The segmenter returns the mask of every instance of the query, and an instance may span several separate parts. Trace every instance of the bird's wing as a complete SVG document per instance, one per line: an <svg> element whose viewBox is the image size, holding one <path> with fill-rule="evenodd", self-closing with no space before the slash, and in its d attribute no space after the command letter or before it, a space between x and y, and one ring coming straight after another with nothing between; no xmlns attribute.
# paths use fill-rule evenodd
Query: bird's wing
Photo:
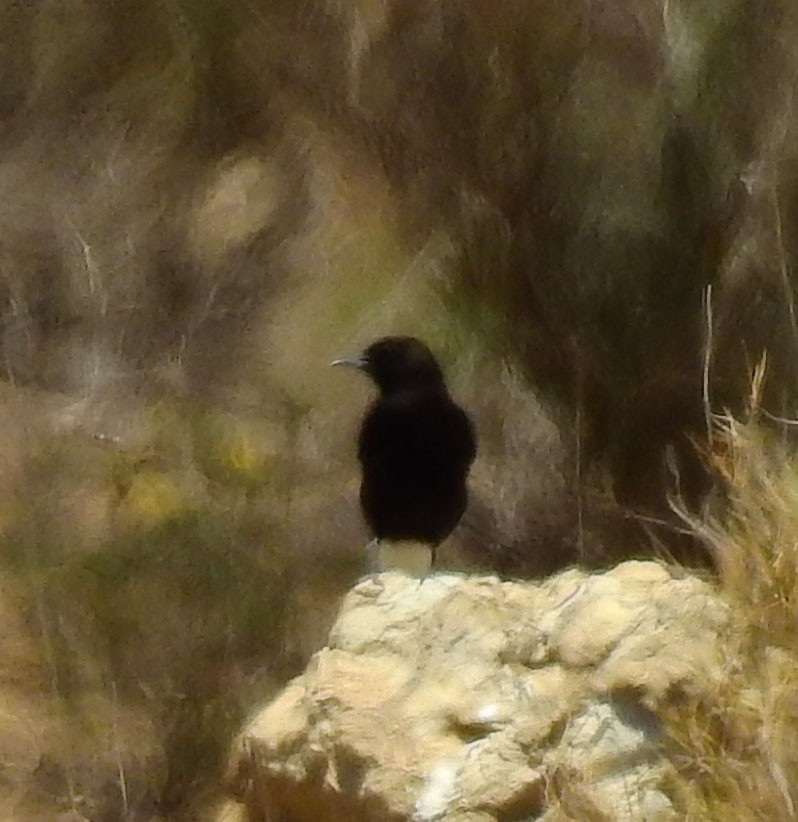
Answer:
<svg viewBox="0 0 798 822"><path fill-rule="evenodd" d="M463 471L467 470L476 455L476 440L472 424L466 413L447 396L406 393L397 397L377 399L364 418L359 437L358 459L365 468L391 463L396 464L436 451L444 464L460 466Z"/></svg>
<svg viewBox="0 0 798 822"><path fill-rule="evenodd" d="M413 422L412 409L408 409L405 404L395 402L380 398L371 407L364 418L360 431L358 445L358 458L364 467L379 465L390 461L396 455L401 455L411 433Z"/></svg>

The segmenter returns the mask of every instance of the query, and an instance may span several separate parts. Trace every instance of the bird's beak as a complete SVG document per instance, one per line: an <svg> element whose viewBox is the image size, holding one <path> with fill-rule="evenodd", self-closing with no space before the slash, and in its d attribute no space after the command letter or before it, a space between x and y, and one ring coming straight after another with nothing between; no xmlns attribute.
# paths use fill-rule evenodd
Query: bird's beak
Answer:
<svg viewBox="0 0 798 822"><path fill-rule="evenodd" d="M365 357L361 354L353 356L337 359L331 362L330 365L333 366L343 365L353 367L361 370L365 368L367 364Z"/></svg>

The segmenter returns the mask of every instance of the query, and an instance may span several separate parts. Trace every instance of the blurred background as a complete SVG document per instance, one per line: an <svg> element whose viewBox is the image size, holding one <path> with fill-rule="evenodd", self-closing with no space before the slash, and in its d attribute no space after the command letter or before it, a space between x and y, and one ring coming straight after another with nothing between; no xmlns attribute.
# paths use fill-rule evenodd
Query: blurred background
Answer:
<svg viewBox="0 0 798 822"><path fill-rule="evenodd" d="M765 416L796 416L798 213L798 8L792 0L524 0L445 3L440 0L115 0L7 0L0 18L0 596L2 664L0 817L15 820L197 820L213 805L227 743L247 714L295 674L323 642L341 595L364 571L367 536L359 518L354 438L372 390L365 379L327 366L385 333L424 338L443 363L453 392L477 422L480 440L469 512L441 554L442 566L533 578L577 562L597 568L629 556L660 555L706 570L718 561L684 520L723 510L726 492L717 470L714 413L749 410L754 371L761 367L756 399ZM791 426L773 424L786 443Z"/></svg>

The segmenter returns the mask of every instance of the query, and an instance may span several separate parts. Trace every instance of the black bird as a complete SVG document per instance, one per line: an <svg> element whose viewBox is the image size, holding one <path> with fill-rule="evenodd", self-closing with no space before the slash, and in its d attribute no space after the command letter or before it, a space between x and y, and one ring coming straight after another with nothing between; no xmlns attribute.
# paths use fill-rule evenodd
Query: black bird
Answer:
<svg viewBox="0 0 798 822"><path fill-rule="evenodd" d="M476 453L475 433L468 416L452 399L447 389L439 364L427 346L415 338L398 336L378 339L356 357L338 360L333 363L354 366L369 375L380 391L364 417L359 431L358 456L362 469L360 500L364 518L376 540L410 540L429 544L433 566L436 546L448 536L459 522L467 503L466 477Z"/></svg>

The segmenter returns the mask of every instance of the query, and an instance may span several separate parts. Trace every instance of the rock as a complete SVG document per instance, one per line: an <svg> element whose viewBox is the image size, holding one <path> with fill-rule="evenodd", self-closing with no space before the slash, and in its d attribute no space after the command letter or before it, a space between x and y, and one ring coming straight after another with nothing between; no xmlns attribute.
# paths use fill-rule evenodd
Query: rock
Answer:
<svg viewBox="0 0 798 822"><path fill-rule="evenodd" d="M709 585L691 576L677 577L655 562L627 562L602 575L570 570L542 582L503 582L494 577L431 576L421 581L394 572L363 580L346 596L326 647L313 657L305 672L256 715L234 744L226 784L232 798L217 819L280 818L350 822L400 820L520 820L593 819L665 821L681 818L667 792L669 763L657 743L661 732L656 710L677 692L708 693L722 679L725 637L732 627L729 611Z"/></svg>

